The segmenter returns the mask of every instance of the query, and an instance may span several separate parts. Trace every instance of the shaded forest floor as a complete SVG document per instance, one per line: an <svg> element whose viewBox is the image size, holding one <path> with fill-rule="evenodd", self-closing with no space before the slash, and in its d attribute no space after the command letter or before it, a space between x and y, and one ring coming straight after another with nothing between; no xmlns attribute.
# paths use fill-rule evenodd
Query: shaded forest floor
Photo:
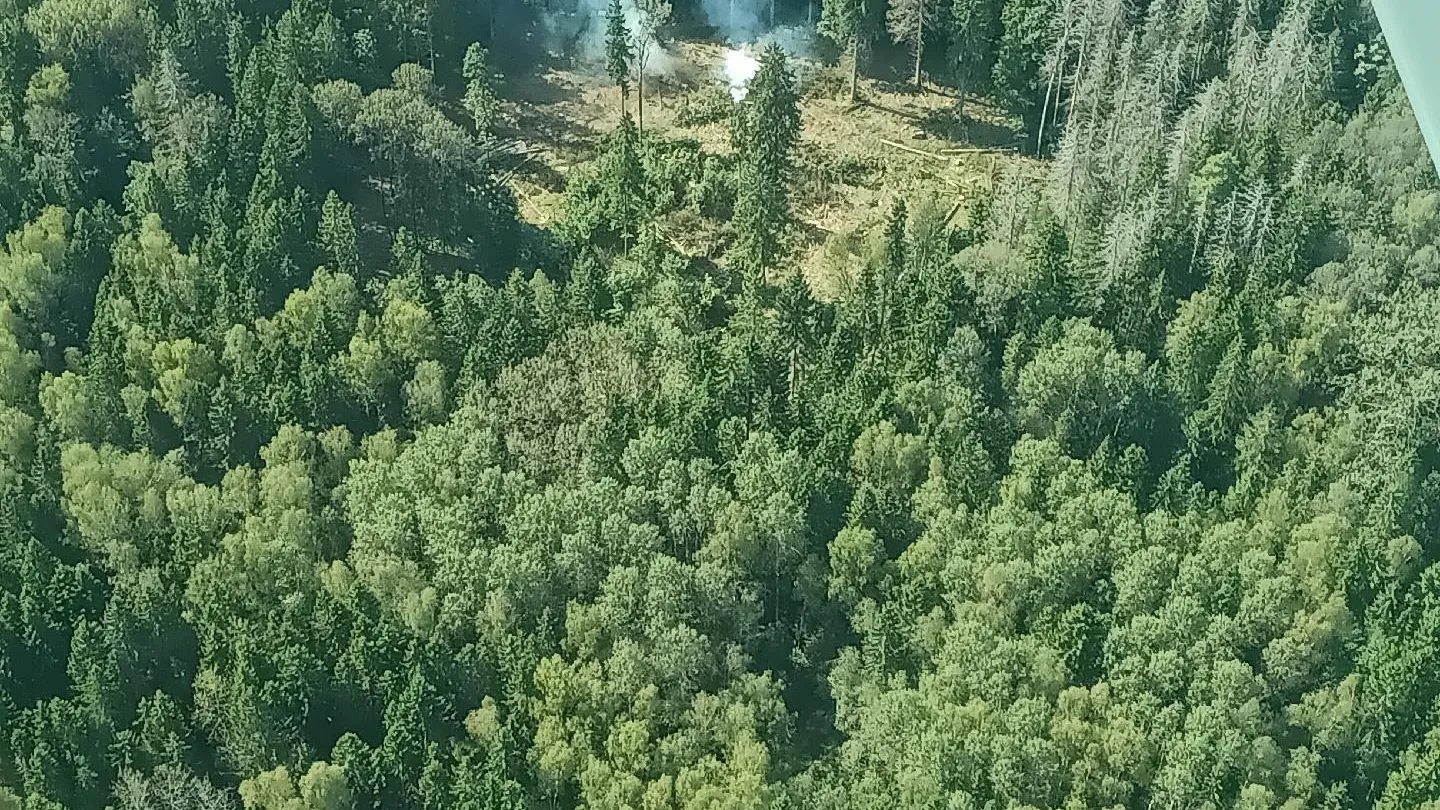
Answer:
<svg viewBox="0 0 1440 810"><path fill-rule="evenodd" d="M1009 164L1033 162L1012 152L1018 145L1014 130L989 105L968 101L963 122L957 117L957 97L945 86L916 93L901 70L884 65L873 66L880 77L861 77L859 103L849 103L845 69L804 58L791 58L802 94L802 130L792 197L799 226L795 248L799 264L817 295L832 297L840 291L864 236L885 220L893 200L901 196L911 203L928 198L962 221L968 205ZM552 56L528 71L508 75L499 89L504 99L504 134L517 138L530 154L525 164L509 178L526 222L547 225L556 217L569 172L593 159L620 118L619 92L599 68ZM693 111L725 90L722 44L702 40L670 43L665 76L646 79L644 122L646 132L697 141L705 151L720 154L731 152L728 119L695 124ZM692 256L711 252L714 236L690 221L671 224ZM635 115L634 90L628 108Z"/></svg>

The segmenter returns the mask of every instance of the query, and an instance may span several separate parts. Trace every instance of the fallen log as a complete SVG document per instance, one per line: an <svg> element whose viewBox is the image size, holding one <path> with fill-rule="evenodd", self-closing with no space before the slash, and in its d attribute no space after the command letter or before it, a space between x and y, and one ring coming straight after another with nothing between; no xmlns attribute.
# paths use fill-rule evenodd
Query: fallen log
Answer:
<svg viewBox="0 0 1440 810"><path fill-rule="evenodd" d="M986 153L995 154L1009 154L1014 153L1019 150L1013 147L975 147L973 148L947 148L939 150L939 153L944 155L955 154L982 154Z"/></svg>
<svg viewBox="0 0 1440 810"><path fill-rule="evenodd" d="M918 149L910 146L886 139L881 138L880 142L885 145L918 155L936 160L944 161L947 160L944 156Z"/></svg>
<svg viewBox="0 0 1440 810"><path fill-rule="evenodd" d="M942 222L941 228L947 228L949 225L961 208L965 200L962 196L954 204Z"/></svg>

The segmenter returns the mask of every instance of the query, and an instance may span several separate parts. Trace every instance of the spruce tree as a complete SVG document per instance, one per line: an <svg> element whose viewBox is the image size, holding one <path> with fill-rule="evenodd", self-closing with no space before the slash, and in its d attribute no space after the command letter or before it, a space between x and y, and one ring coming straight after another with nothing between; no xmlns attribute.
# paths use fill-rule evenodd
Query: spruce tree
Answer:
<svg viewBox="0 0 1440 810"><path fill-rule="evenodd" d="M893 327L892 316L896 315L895 309L894 292L907 264L906 228L908 219L907 207L903 199L895 199L883 236L883 253L877 275L880 306L877 342L883 351L888 347L890 334Z"/></svg>
<svg viewBox="0 0 1440 810"><path fill-rule="evenodd" d="M332 189L323 203L318 233L319 246L326 260L330 262L336 271L354 276L359 272L360 266L352 206L345 202Z"/></svg>
<svg viewBox="0 0 1440 810"><path fill-rule="evenodd" d="M990 87L990 77L995 61L995 41L998 37L1000 22L999 15L1000 5L986 0L952 0L950 18L950 45L949 62L959 98L958 116L963 120L966 95L987 92Z"/></svg>
<svg viewBox="0 0 1440 810"><path fill-rule="evenodd" d="M616 233L627 247L637 234L647 215L649 208L645 193L646 185L644 169L639 150L639 135L634 120L626 113L611 138L611 142L602 163L604 197L607 216Z"/></svg>
<svg viewBox="0 0 1440 810"><path fill-rule="evenodd" d="M857 91L859 52L865 17L865 0L824 0L818 26L819 32L840 47L850 50L850 66L849 99L852 104L856 101Z"/></svg>
<svg viewBox="0 0 1440 810"><path fill-rule="evenodd" d="M734 218L737 235L736 253L739 263L748 277L763 279L764 271L775 263L780 251L780 233L789 220L788 182L792 171L791 153L798 138L800 123L796 85L782 50L772 43L761 53L758 70L750 82L746 98L737 115L733 134L737 153L741 156L739 191Z"/></svg>
<svg viewBox="0 0 1440 810"><path fill-rule="evenodd" d="M634 52L628 27L625 20L621 0L610 0L607 10L606 21L606 66L608 75L616 84L620 91L622 116L624 114L628 97L630 69L634 58Z"/></svg>
<svg viewBox="0 0 1440 810"><path fill-rule="evenodd" d="M925 38L938 19L938 11L935 0L890 0L887 16L887 25L892 38L897 43L903 43L909 48L913 56L913 80L917 90L922 89L922 61L924 50Z"/></svg>

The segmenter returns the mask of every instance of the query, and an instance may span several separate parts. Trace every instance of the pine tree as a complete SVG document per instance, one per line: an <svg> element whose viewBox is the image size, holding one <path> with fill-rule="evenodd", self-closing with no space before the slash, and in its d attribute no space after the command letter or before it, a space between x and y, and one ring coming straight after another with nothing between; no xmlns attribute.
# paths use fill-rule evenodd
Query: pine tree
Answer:
<svg viewBox="0 0 1440 810"><path fill-rule="evenodd" d="M788 184L792 168L791 154L798 137L800 124L795 83L782 50L772 43L761 53L758 70L749 84L749 91L735 121L734 137L737 153L741 156L740 179L735 214L737 259L748 275L762 279L766 269L774 265L780 251L780 233L789 220Z"/></svg>
<svg viewBox="0 0 1440 810"><path fill-rule="evenodd" d="M355 276L360 268L356 235L353 217L353 207L344 201L332 190L328 194L323 204L318 236L322 253L336 271Z"/></svg>
<svg viewBox="0 0 1440 810"><path fill-rule="evenodd" d="M894 42L906 44L913 54L913 80L917 90L922 89L922 62L925 38L938 19L936 0L890 0L887 16L887 26Z"/></svg>
<svg viewBox="0 0 1440 810"><path fill-rule="evenodd" d="M624 16L621 0L610 0L607 10L606 21L606 66L608 75L616 84L620 91L622 116L624 114L628 97L630 69L635 56L628 27Z"/></svg>
<svg viewBox="0 0 1440 810"><path fill-rule="evenodd" d="M463 102L465 109L470 115L477 131L482 136L490 135L498 116L498 100L492 85L492 70L489 63L487 50L477 43L473 43L467 48L464 58L462 72L467 81Z"/></svg>

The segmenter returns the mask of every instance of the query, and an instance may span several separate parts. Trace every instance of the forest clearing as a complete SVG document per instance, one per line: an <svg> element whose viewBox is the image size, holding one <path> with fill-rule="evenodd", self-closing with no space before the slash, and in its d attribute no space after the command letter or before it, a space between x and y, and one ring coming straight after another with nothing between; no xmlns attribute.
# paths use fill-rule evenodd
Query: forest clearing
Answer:
<svg viewBox="0 0 1440 810"><path fill-rule="evenodd" d="M866 81L862 98L852 103L844 93L844 70L810 57L793 60L801 87L800 179L795 202L795 218L805 226L798 264L817 295L834 298L838 275L854 270L827 262L822 249L827 238L838 233L857 241L884 225L894 198L929 199L953 208L951 220L964 223L971 201L990 192L1002 171L1034 172L1039 164L1021 150L1021 136L979 98L971 101L965 122L957 120L954 90L934 86L920 93L898 81ZM592 65L553 56L551 63L502 81L504 134L516 138L534 156L510 177L523 219L542 226L551 223L562 200L563 179L570 169L596 159L604 137L620 122L619 91ZM650 134L664 138L693 139L705 151L725 155L732 152L728 115L718 120L687 120L688 111L723 98L725 54L735 48L716 42L677 40L666 45L672 69L652 85L647 116ZM714 252L704 233L689 233L683 251L692 256ZM671 222L670 232L685 234L689 221Z"/></svg>

